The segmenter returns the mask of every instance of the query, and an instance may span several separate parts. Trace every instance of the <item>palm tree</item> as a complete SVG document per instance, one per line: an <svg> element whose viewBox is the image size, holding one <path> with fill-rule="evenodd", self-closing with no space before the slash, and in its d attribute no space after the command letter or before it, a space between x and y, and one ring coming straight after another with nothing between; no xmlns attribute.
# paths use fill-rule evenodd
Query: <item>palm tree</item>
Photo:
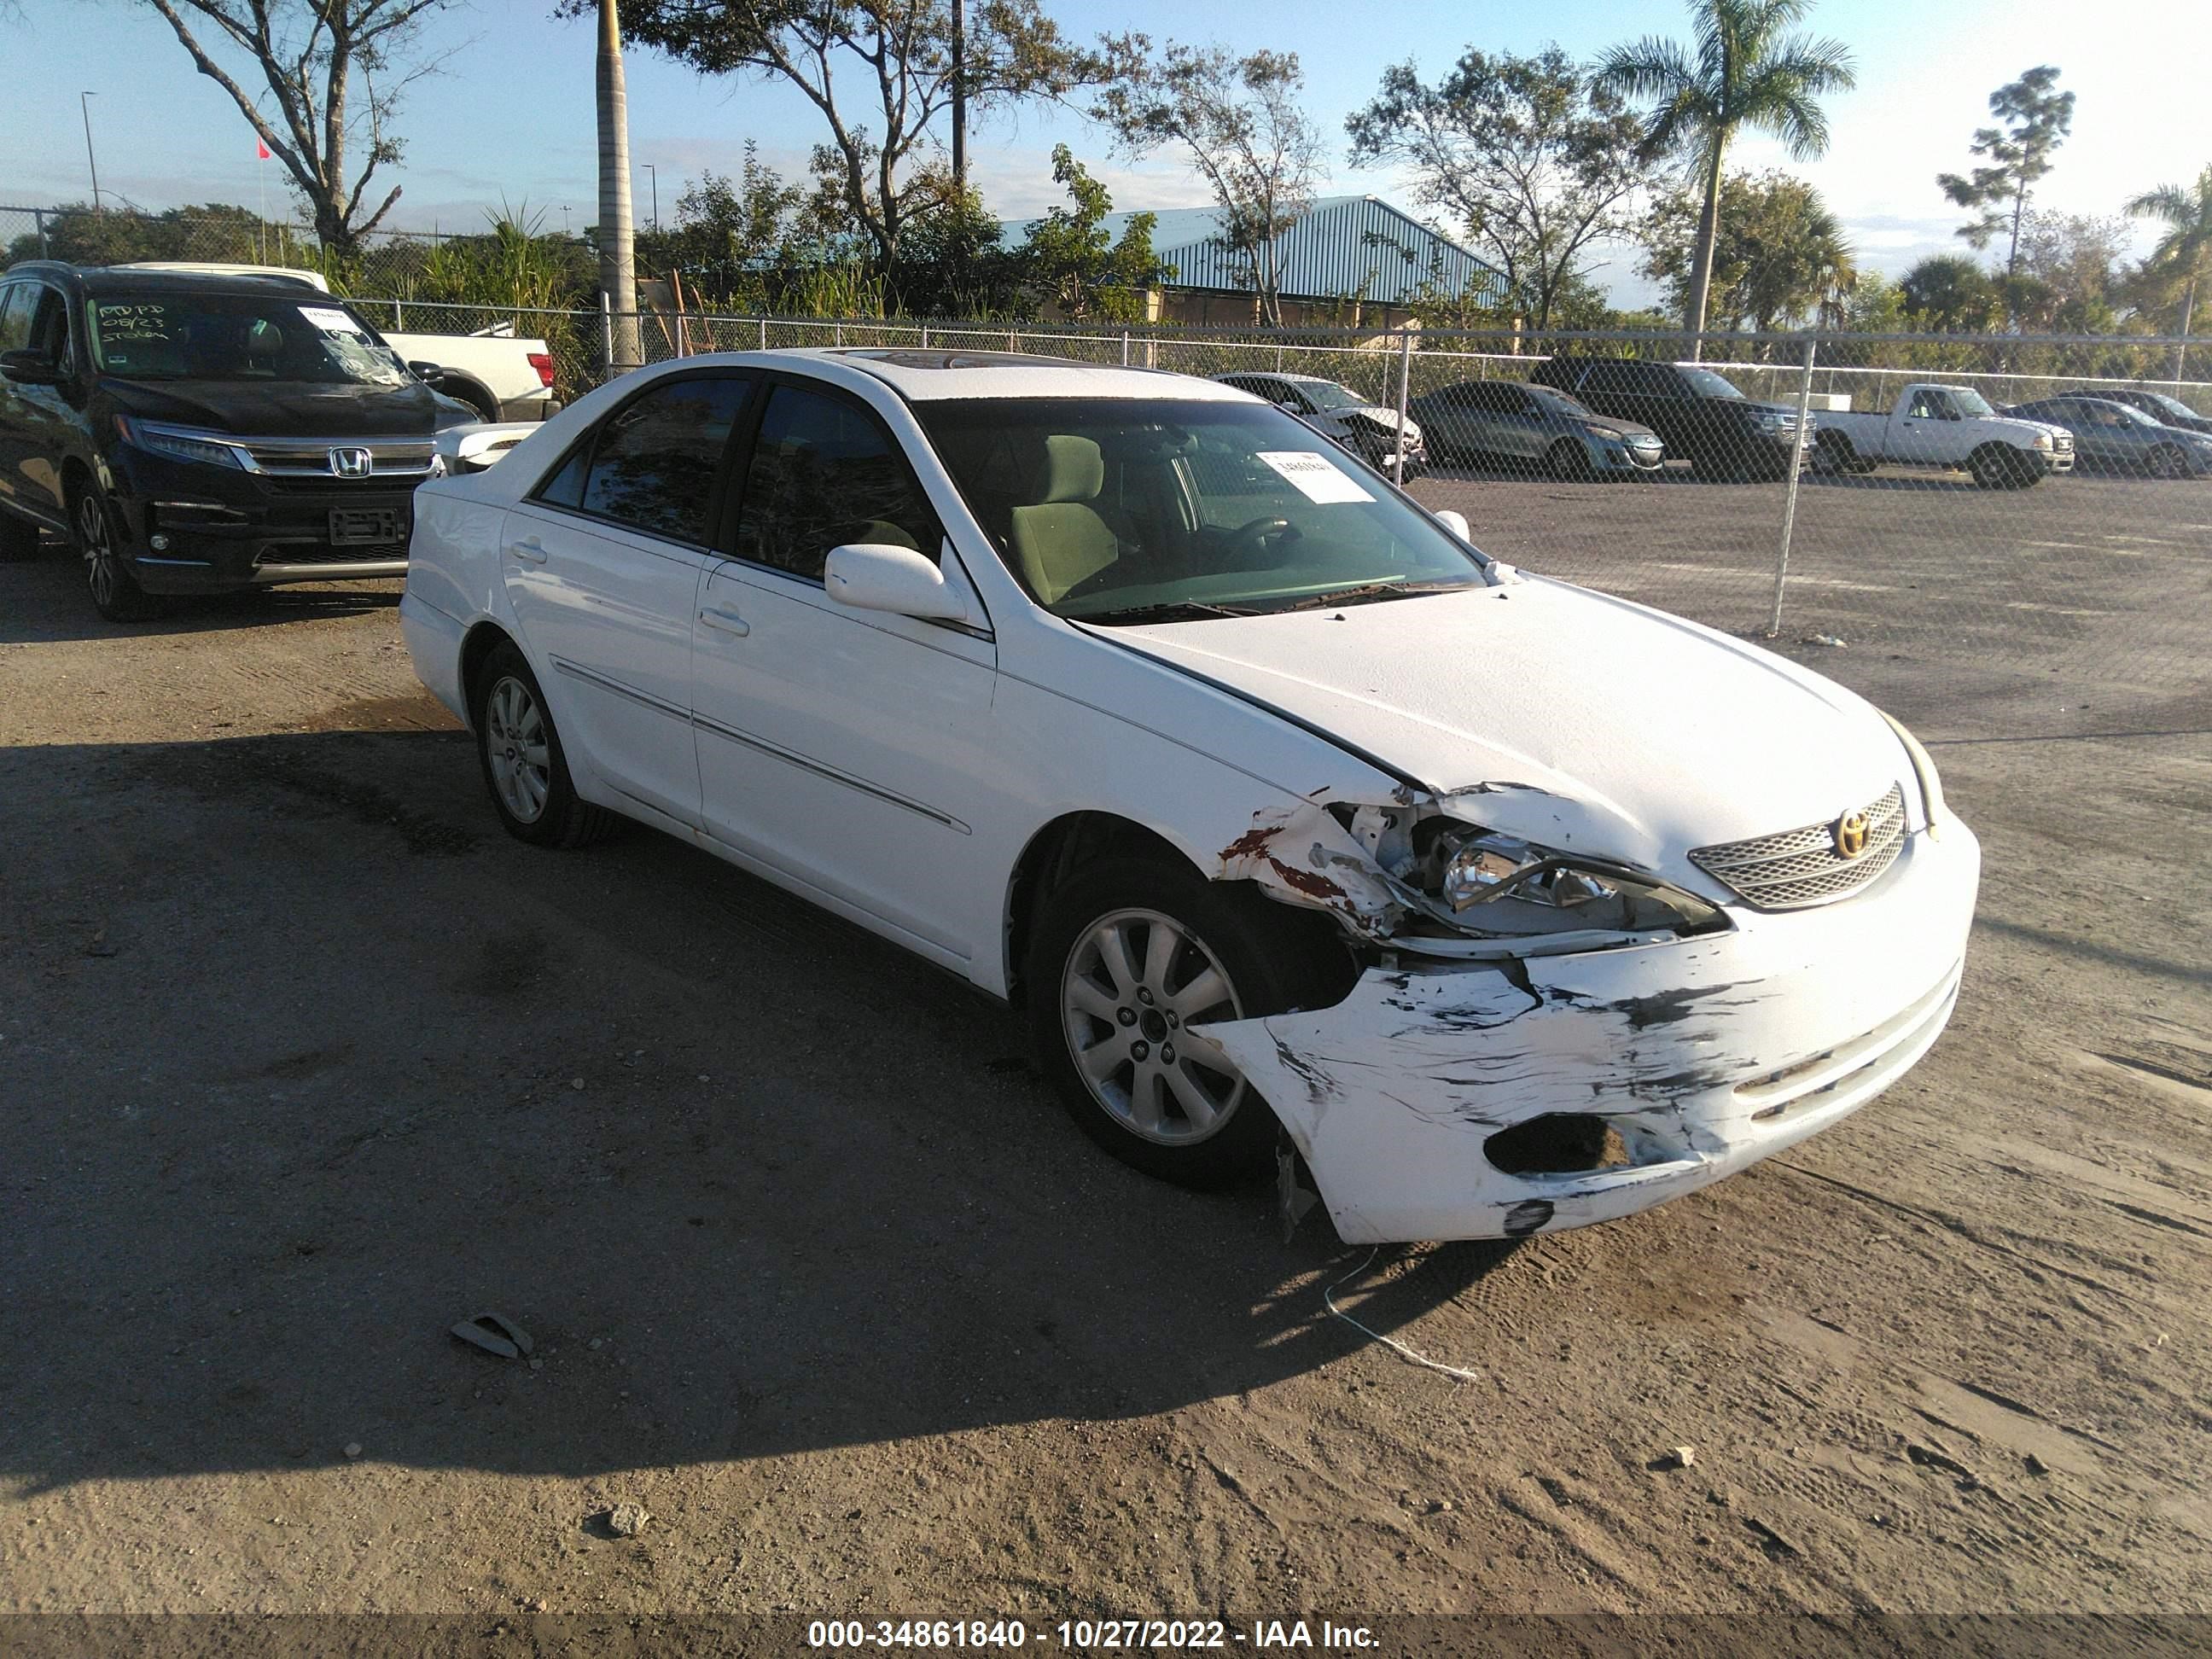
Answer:
<svg viewBox="0 0 2212 1659"><path fill-rule="evenodd" d="M601 285L613 313L609 367L614 373L639 366L641 362L635 288L625 87L617 0L598 0L597 103L599 180L598 233Z"/></svg>
<svg viewBox="0 0 2212 1659"><path fill-rule="evenodd" d="M2125 206L2130 216L2154 220L2168 228L2146 263L2147 268L2180 275L2185 283L2179 334L2185 338L2176 353L2174 380L2182 380L2198 280L2212 276L2212 165L2199 173L2193 187L2166 185L2132 198Z"/></svg>
<svg viewBox="0 0 2212 1659"><path fill-rule="evenodd" d="M1599 87L1625 97L1651 101L1643 148L1647 159L1675 153L1693 157L1703 176L1703 204L1686 316L1688 331L1699 334L1705 325L1724 158L1730 142L1745 127L1774 135L1801 161L1816 158L1828 148L1829 129L1818 98L1856 85L1850 52L1838 41L1784 33L1811 10L1812 0L1689 0L1697 35L1693 48L1654 37L1613 48L1600 58L1593 79Z"/></svg>

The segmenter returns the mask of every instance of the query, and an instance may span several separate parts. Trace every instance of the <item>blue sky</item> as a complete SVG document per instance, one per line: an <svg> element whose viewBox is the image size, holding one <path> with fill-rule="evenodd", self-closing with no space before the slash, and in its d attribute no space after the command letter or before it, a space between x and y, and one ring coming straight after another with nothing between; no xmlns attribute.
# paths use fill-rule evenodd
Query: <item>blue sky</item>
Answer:
<svg viewBox="0 0 2212 1659"><path fill-rule="evenodd" d="M2212 120L2203 102L2203 65L2212 59L2212 3L2191 0L1823 0L1812 23L1856 52L1861 88L1829 103L1836 142L1826 160L1802 167L1844 218L1864 265L1896 271L1929 251L1952 251L1958 215L1932 182L1939 169L1962 170L1990 90L2037 62L2056 62L2079 97L2075 135L2041 192L2042 204L2064 211L2112 213L2127 196L2212 164ZM286 198L276 163L256 163L252 134L221 88L196 73L164 22L135 0L22 0L22 16L0 24L10 94L0 106L0 202L33 206L90 194L77 92L88 88L102 188L150 209L213 199L252 204L264 173L273 211ZM546 210L550 225L587 223L595 204L592 27L550 20L550 0L465 0L434 19L432 43L451 48L441 71L410 88L399 125L407 154L390 177L405 188L392 223L474 228L502 199ZM1332 140L1330 191L1371 191L1413 205L1402 180L1343 164L1342 119L1371 94L1385 64L1410 57L1433 75L1465 48L1530 51L1553 39L1578 56L1643 33L1686 34L1680 0L1468 0L1449 6L1410 0L1281 0L1267 9L1264 40L1243 28L1255 9L1122 0L1111 7L1045 0L1070 34L1134 27L1160 37L1297 51L1307 69L1309 106ZM787 171L800 171L817 118L797 94L757 84L708 81L640 50L628 63L637 212L649 211L648 161L658 167L661 212L669 216L687 175L734 169L747 137ZM1048 155L1065 139L1109 181L1121 209L1201 204L1205 189L1172 161L1116 161L1102 131L1071 111L1032 107L975 134L971 167L990 202L1009 217L1037 213L1055 200ZM1597 275L1627 301L1643 295L1626 252ZM1735 166L1788 165L1777 147L1754 139L1735 152Z"/></svg>

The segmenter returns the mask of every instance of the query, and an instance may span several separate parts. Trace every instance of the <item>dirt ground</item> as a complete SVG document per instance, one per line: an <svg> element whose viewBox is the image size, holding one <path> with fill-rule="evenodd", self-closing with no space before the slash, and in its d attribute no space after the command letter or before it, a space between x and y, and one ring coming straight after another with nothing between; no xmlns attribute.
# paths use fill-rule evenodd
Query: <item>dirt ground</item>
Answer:
<svg viewBox="0 0 2212 1659"><path fill-rule="evenodd" d="M0 1611L686 1613L1058 1617L1509 1612L2212 1612L2212 716L2204 563L2212 487L2197 486L2130 554L2063 573L2082 616L1966 652L1884 614L1843 650L1788 647L1879 698L1928 736L1988 864L1966 988L1952 1030L1909 1079L1834 1132L1705 1193L1624 1223L1506 1246L1346 1249L1317 1219L1282 1243L1266 1192L1198 1197L1149 1182L1095 1153L1030 1073L1015 1019L926 967L696 851L643 830L583 854L536 852L499 832L465 736L414 685L387 583L202 604L136 629L97 623L64 558L0 570ZM1534 525L1515 558L1617 532L1663 497L1443 478L1423 489ZM537 1364L501 1361L453 1340L451 1323L490 1309L532 1333ZM1480 1380L1422 1370L1328 1314L1326 1285L1348 1312ZM1978 552L1922 548L1922 576L1965 595ZM602 1512L631 1502L653 1516L637 1537L614 1536ZM2081 493L2084 547L2112 501Z"/></svg>

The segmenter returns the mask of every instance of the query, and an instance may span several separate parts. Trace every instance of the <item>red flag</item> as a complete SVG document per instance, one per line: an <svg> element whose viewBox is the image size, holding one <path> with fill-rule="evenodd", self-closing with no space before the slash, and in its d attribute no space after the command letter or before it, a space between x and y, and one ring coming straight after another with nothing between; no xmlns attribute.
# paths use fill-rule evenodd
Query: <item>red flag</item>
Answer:
<svg viewBox="0 0 2212 1659"><path fill-rule="evenodd" d="M264 160L271 159L271 152L263 140L257 134L257 159Z"/></svg>

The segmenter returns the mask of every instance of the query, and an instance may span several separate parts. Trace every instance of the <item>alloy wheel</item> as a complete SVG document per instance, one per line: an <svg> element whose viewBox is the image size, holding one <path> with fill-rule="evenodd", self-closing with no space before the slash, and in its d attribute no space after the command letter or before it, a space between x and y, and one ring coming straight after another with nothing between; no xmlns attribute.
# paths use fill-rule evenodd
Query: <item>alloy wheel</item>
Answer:
<svg viewBox="0 0 2212 1659"><path fill-rule="evenodd" d="M519 678L507 675L495 684L486 702L484 745L487 768L503 806L520 823L534 823L543 813L550 791L551 760L545 721L532 689Z"/></svg>
<svg viewBox="0 0 2212 1659"><path fill-rule="evenodd" d="M122 576L107 519L96 490L88 488L78 495L77 514L79 542L87 566L88 584L95 604L105 611L117 604Z"/></svg>
<svg viewBox="0 0 2212 1659"><path fill-rule="evenodd" d="M1188 927L1157 910L1125 908L1098 919L1079 938L1067 959L1060 989L1062 1024L1076 1069L1093 1098L1131 1133L1161 1146L1186 1146L1206 1139L1223 1130L1245 1098L1248 1086L1231 1061L1212 1041L1189 1029L1206 1021L1242 1018L1242 1001L1219 960Z"/></svg>
<svg viewBox="0 0 2212 1659"><path fill-rule="evenodd" d="M2154 477L2163 479L2170 479L2180 477L2185 465L2185 459L2180 452L2170 446L2161 445L2152 450L2149 459L2149 470Z"/></svg>

